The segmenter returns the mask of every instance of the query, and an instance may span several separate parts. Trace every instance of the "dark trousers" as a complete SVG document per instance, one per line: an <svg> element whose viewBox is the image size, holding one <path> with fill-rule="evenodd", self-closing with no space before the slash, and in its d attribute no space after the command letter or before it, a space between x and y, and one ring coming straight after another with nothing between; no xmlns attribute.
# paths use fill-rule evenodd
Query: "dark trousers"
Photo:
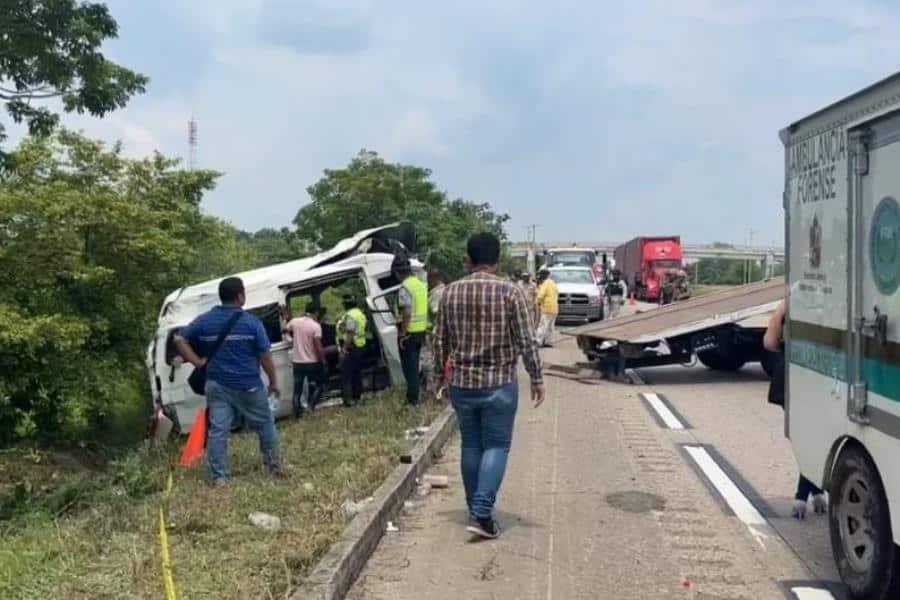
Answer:
<svg viewBox="0 0 900 600"><path fill-rule="evenodd" d="M425 340L425 333L410 333L403 341L399 349L401 364L407 387L407 402L412 405L418 405L420 397L420 389L419 372L421 351Z"/></svg>
<svg viewBox="0 0 900 600"><path fill-rule="evenodd" d="M304 382L309 381L309 392L307 398L307 405L310 410L314 409L316 405L320 402L324 391L325 375L324 366L320 363L293 363L293 411L295 416L300 415L303 411L301 399L303 392Z"/></svg>
<svg viewBox="0 0 900 600"><path fill-rule="evenodd" d="M361 399L363 387L362 380L362 367L363 349L355 347L350 347L342 359L340 371L341 375L343 401L345 405L349 406L357 403Z"/></svg>
<svg viewBox="0 0 900 600"><path fill-rule="evenodd" d="M798 482L795 498L797 500L807 501L810 494L817 495L821 494L824 492L808 479L801 475Z"/></svg>

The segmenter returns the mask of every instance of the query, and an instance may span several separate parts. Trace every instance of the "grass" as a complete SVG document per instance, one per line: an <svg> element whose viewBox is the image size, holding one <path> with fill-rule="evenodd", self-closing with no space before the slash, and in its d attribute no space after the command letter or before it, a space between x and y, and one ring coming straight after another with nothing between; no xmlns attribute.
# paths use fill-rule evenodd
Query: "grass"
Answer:
<svg viewBox="0 0 900 600"><path fill-rule="evenodd" d="M367 403L355 409L325 409L302 421L279 421L280 447L290 475L285 481L268 478L260 467L255 434L232 435L230 450L233 478L227 487L213 489L207 484L205 468L175 469L173 491L166 502L162 487L177 445L162 450L134 452L115 460L30 450L9 450L0 453L0 598L36 598L99 599L164 597L158 538L158 507L164 500L176 589L180 598L285 598L302 583L310 569L340 535L349 520L340 507L345 500L369 497L396 465L399 452L409 446L403 430L430 423L442 407L433 405L408 410L395 390L367 397ZM252 526L247 515L256 510L280 516L283 527L275 533Z"/></svg>
<svg viewBox="0 0 900 600"><path fill-rule="evenodd" d="M718 292L724 291L732 288L735 286L727 285L720 285L700 284L691 286L691 293L692 297L698 297L707 295Z"/></svg>

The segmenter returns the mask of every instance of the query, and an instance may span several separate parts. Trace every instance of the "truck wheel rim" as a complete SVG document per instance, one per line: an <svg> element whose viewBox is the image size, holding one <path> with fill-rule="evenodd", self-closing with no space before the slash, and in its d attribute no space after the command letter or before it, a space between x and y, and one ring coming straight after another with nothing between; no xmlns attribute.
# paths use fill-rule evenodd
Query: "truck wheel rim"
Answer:
<svg viewBox="0 0 900 600"><path fill-rule="evenodd" d="M852 569L859 573L866 573L871 569L874 557L875 543L872 520L871 507L871 494L867 482L858 475L853 475L843 486L841 502L838 512L840 532L845 555Z"/></svg>

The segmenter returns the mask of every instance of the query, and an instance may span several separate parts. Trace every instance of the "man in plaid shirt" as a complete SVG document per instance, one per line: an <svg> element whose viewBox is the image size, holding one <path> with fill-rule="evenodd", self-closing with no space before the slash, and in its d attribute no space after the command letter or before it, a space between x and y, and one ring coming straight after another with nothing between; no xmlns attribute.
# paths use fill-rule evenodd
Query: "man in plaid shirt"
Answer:
<svg viewBox="0 0 900 600"><path fill-rule="evenodd" d="M515 283L501 279L495 273L500 254L500 241L494 234L480 233L469 238L467 252L471 275L448 286L442 296L434 338L435 371L441 373L447 358L451 358L453 365L449 391L450 399L457 414L461 436L461 467L467 502L472 523L467 529L478 536L492 538L499 537L500 529L493 517L493 507L505 472L518 402L517 364L520 354L531 379L531 396L535 409L543 402L544 392L538 348L533 336L533 322L524 294Z"/></svg>

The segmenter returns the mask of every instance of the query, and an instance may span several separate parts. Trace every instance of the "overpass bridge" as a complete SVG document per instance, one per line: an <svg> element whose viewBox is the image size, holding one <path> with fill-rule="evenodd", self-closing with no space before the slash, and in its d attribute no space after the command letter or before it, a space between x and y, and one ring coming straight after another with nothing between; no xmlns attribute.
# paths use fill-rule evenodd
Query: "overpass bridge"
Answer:
<svg viewBox="0 0 900 600"><path fill-rule="evenodd" d="M712 244L682 244L683 257L686 261L691 262L702 259L724 259L765 262L770 264L784 262L784 247L756 246L737 246L723 247ZM590 248L600 253L607 253L611 258L615 249L622 243L615 243L591 241L587 242L574 242L575 247ZM510 246L510 254L515 257L527 257L529 250L532 245L528 242L513 242ZM538 242L534 244L534 252L539 255L549 248L564 248L573 246L572 242L555 243L547 242Z"/></svg>

